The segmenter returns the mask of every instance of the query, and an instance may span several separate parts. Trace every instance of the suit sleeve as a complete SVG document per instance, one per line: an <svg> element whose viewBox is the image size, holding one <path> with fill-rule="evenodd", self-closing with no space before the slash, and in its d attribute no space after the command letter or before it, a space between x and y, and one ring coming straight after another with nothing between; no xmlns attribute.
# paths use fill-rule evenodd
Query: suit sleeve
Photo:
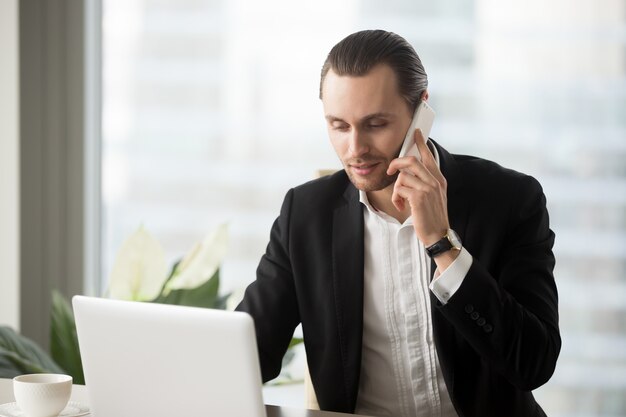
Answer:
<svg viewBox="0 0 626 417"><path fill-rule="evenodd" d="M295 327L299 324L300 320L289 254L289 233L291 209L293 197L293 190L289 190L283 203L279 217L275 221L271 230L270 241L257 269L256 280L246 288L243 300L236 309L250 314L254 321L263 382L273 379L280 373L283 357L291 340Z"/></svg>
<svg viewBox="0 0 626 417"><path fill-rule="evenodd" d="M554 242L554 234L550 229L545 197L539 183L531 177L523 177L515 194L502 242L497 249L496 266L488 271L476 256L461 286L445 305L438 305L438 309L483 359L519 389L529 391L542 385L550 378L554 371L561 344L558 323L558 296L553 274L555 261L552 249Z"/></svg>

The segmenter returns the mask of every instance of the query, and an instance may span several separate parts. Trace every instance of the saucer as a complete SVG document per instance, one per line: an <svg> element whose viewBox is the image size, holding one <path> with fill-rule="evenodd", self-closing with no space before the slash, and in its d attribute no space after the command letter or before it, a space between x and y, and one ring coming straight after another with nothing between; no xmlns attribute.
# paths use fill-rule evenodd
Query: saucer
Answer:
<svg viewBox="0 0 626 417"><path fill-rule="evenodd" d="M59 417L75 417L87 415L90 411L88 407L79 403L70 401L66 407L59 415ZM22 410L18 407L17 403L13 402L11 403L7 403L0 405L0 417L27 417Z"/></svg>

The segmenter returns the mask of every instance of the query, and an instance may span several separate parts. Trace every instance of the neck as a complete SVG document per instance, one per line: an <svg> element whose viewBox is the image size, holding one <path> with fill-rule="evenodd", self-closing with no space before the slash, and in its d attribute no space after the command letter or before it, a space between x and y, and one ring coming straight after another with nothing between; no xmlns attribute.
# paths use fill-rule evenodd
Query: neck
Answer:
<svg viewBox="0 0 626 417"><path fill-rule="evenodd" d="M376 191L367 192L367 197L370 203L375 209L383 212L399 221L401 224L411 215L411 209L409 205L405 203L405 208L401 211L396 208L392 201L393 189L394 185L393 183L384 189Z"/></svg>

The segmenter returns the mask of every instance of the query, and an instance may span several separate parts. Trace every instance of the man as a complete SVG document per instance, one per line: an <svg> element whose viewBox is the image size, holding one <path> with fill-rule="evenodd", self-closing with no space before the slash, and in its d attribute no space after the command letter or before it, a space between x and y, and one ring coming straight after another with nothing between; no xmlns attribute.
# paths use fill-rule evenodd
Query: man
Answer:
<svg viewBox="0 0 626 417"><path fill-rule="evenodd" d="M530 392L551 378L560 349L556 288L552 272L555 260L552 251L554 235L550 229L543 191L535 179L475 157L453 155L430 139L427 145L418 129L414 136L421 158L397 156L417 105L428 98L426 73L415 51L402 37L385 31L363 31L348 36L332 49L322 69L320 92L331 142L345 170L289 190L271 233L270 242L258 268L256 281L250 285L238 309L250 313L255 322L263 379L268 380L279 374L282 358L295 327L302 322L309 370L321 409L384 416L545 416Z"/></svg>

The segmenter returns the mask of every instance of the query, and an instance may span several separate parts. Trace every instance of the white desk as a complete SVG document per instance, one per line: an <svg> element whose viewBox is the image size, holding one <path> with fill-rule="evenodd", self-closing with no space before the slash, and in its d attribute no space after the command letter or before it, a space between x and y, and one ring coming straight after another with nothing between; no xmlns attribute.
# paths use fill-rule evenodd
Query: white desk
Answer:
<svg viewBox="0 0 626 417"><path fill-rule="evenodd" d="M343 417L352 416L349 414L311 410L266 405L267 417ZM11 379L0 379L0 404L14 401L12 381ZM87 405L89 405L88 393L86 387L81 385L73 385L71 400L77 402Z"/></svg>

